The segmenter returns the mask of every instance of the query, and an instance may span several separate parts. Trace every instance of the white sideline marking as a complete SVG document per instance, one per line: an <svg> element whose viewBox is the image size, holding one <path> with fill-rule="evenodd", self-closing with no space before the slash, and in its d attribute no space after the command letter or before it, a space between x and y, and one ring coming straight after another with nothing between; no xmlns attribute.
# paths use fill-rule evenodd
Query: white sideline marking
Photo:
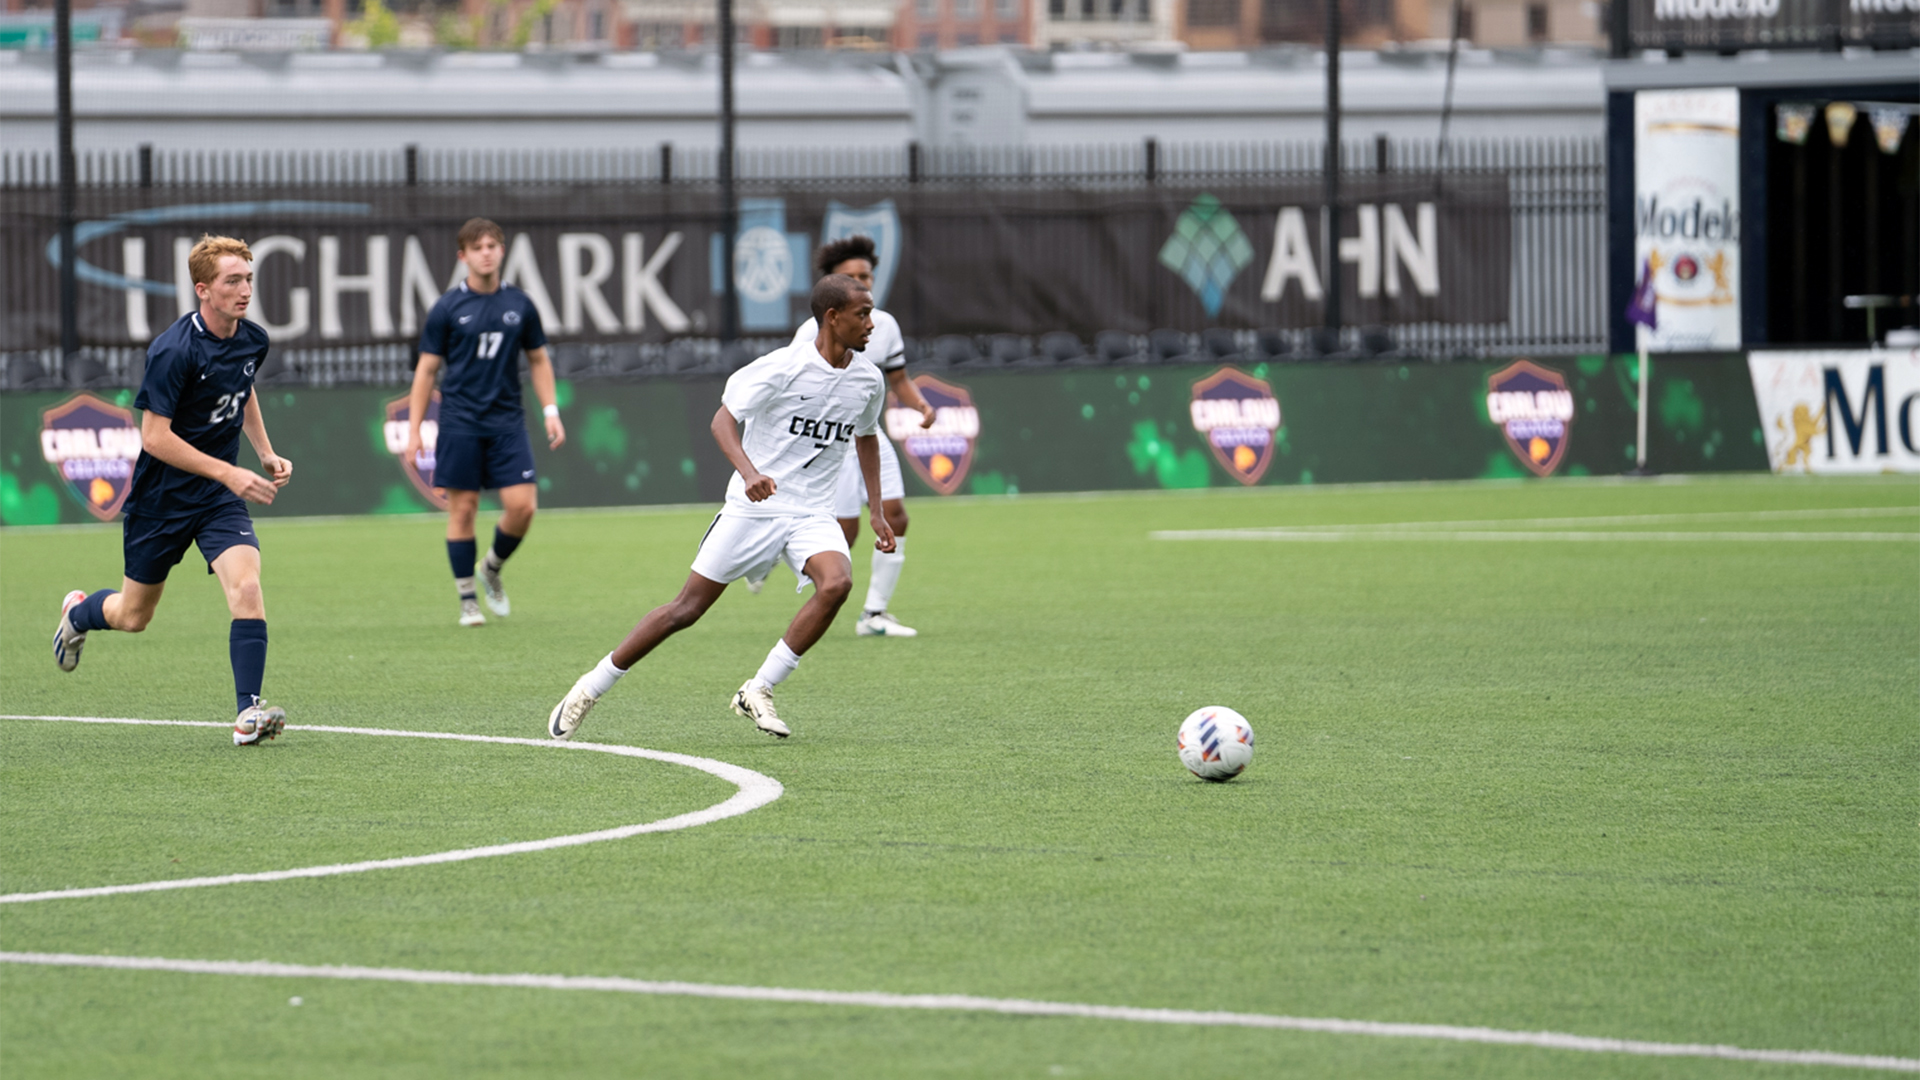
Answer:
<svg viewBox="0 0 1920 1080"><path fill-rule="evenodd" d="M1077 1018L1192 1026L1257 1028L1394 1038L1416 1038L1641 1056L1706 1058L1786 1064L1834 1066L1920 1073L1920 1059L1810 1051L1751 1049L1726 1045L1669 1043L1487 1028L1053 1002L943 994L908 995L879 992L851 992L642 980L614 977L474 973L376 967L285 964L266 961L216 961L0 951L0 962L43 966L154 971L252 977L297 978L622 993L873 1008L997 1013L1009 1015Z"/></svg>
<svg viewBox="0 0 1920 1080"><path fill-rule="evenodd" d="M473 742L595 752L660 761L704 771L739 787L737 794L709 808L655 821L578 834L414 856L264 872L168 880L133 884L0 895L0 904L9 904L309 878L413 867L542 851L698 826L746 813L780 798L784 789L777 780L752 770L712 759L628 746L438 732L290 724L284 730ZM154 726L229 727L223 722L149 720L91 717L0 715L1 719Z"/></svg>
<svg viewBox="0 0 1920 1080"><path fill-rule="evenodd" d="M1356 540L1393 541L1431 540L1477 542L1579 542L1628 540L1673 542L1909 542L1920 541L1920 533L1870 532L1670 532L1625 531L1515 531L1413 530L1401 525L1389 528L1312 531L1301 529L1272 529L1159 531L1148 534L1150 539L1169 541L1315 541L1326 542Z"/></svg>
<svg viewBox="0 0 1920 1080"><path fill-rule="evenodd" d="M1698 542L1782 541L1787 542L1920 542L1920 533L1890 532L1807 532L1739 531L1689 532L1526 530L1515 528L1566 525L1600 526L1914 516L1920 513L1920 507L1866 507L1858 508L1711 512L1548 518L1379 523L1375 524L1150 531L1149 539L1172 541L1205 540L1272 541L1422 540L1539 542L1544 541L1583 542L1624 540Z"/></svg>

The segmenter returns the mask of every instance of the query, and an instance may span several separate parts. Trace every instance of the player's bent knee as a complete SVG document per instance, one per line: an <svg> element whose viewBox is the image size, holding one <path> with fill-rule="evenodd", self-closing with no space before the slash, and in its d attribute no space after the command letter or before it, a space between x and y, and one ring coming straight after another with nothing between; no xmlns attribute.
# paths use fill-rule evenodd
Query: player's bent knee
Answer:
<svg viewBox="0 0 1920 1080"><path fill-rule="evenodd" d="M824 601L837 607L845 602L851 591L851 580L849 576L836 574L815 582L816 595Z"/></svg>

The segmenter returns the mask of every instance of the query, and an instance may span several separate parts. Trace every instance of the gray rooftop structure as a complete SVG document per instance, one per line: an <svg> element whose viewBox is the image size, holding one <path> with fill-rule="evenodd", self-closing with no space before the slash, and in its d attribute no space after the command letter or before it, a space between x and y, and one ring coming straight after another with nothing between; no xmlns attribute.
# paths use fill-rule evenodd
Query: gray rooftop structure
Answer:
<svg viewBox="0 0 1920 1080"><path fill-rule="evenodd" d="M635 152L667 143L701 152L717 146L717 62L708 53L222 53L99 50L75 53L76 149L87 151L127 150L146 143L163 152L215 147L294 151L500 148L527 151L595 148ZM858 147L1112 144L1154 138L1168 142L1314 141L1324 134L1324 55L1304 48L1242 53L1031 52L988 47L937 54L752 53L736 66L741 147ZM1603 63L1587 50L1462 51L1458 60L1451 131L1456 138L1599 137L1605 129ZM1352 139L1431 140L1438 135L1447 68L1444 52L1351 52L1342 58L1344 123ZM50 150L55 142L53 64L47 53L0 51L0 134L9 150Z"/></svg>

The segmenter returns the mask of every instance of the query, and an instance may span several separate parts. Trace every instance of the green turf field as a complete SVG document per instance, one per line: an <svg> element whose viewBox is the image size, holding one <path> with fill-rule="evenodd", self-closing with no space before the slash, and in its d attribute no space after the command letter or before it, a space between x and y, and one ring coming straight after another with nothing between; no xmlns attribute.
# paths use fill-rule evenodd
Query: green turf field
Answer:
<svg viewBox="0 0 1920 1080"><path fill-rule="evenodd" d="M918 640L855 639L850 609L777 696L795 738L769 741L725 708L798 606L784 569L758 597L732 589L704 621L648 658L590 716L580 738L717 759L776 778L786 792L764 807L701 827L532 853L332 877L0 905L0 950L930 994L1553 1032L1607 1038L1920 1059L1920 483L1744 477L1636 484L1572 481L914 502L909 564L894 606ZM564 749L303 732L302 724L541 738L547 709L648 609L676 591L711 511L545 514L507 573L515 614L460 630L437 519L261 522L271 650L266 691L295 725L266 749L233 749L223 729L0 721L0 893L23 893L383 859L613 828L700 810L732 796L734 785L680 765ZM0 1068L8 1076L1736 1077L1861 1075L1848 1068L1586 1052L1432 1039L566 990L0 965ZM0 713L230 721L225 606L190 553L148 633L94 635L76 674L57 672L46 645L62 593L119 583L119 530L0 531ZM1254 767L1226 786L1195 781L1175 761L1172 733L1188 710L1216 702L1240 709L1259 733ZM1348 530L1330 541L1149 538L1151 532L1438 522L1510 522L1425 530ZM1508 531L1627 533L1573 541L1498 538ZM1716 542L1632 538L1646 531L1730 533Z"/></svg>

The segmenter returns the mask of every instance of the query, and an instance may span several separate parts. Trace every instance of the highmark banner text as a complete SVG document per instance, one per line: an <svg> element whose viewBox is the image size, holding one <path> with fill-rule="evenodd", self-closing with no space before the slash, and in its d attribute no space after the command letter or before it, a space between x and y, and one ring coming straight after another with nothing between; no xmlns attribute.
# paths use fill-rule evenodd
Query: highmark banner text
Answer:
<svg viewBox="0 0 1920 1080"><path fill-rule="evenodd" d="M1508 319L1512 236L1507 179L1494 175L1457 178L1353 178L1339 239L1324 246L1318 182L1115 191L870 188L842 192L796 191L742 198L733 270L746 333L783 334L805 319L813 250L824 240L865 233L879 246L875 296L914 335L1074 331L1318 326L1328 292L1338 284L1346 320L1353 324L1502 323ZM251 314L279 345L304 348L406 341L416 337L428 307L462 275L453 240L461 222L476 215L496 220L508 236L504 279L529 292L554 340L655 341L716 331L723 285L718 201L707 192L603 185L552 190L475 187L452 191L413 189L83 191L77 235L80 333L88 345L142 344L193 305L185 254L204 232L248 240L255 256L256 297ZM57 345L59 241L52 193L11 193L0 217L0 350Z"/></svg>

